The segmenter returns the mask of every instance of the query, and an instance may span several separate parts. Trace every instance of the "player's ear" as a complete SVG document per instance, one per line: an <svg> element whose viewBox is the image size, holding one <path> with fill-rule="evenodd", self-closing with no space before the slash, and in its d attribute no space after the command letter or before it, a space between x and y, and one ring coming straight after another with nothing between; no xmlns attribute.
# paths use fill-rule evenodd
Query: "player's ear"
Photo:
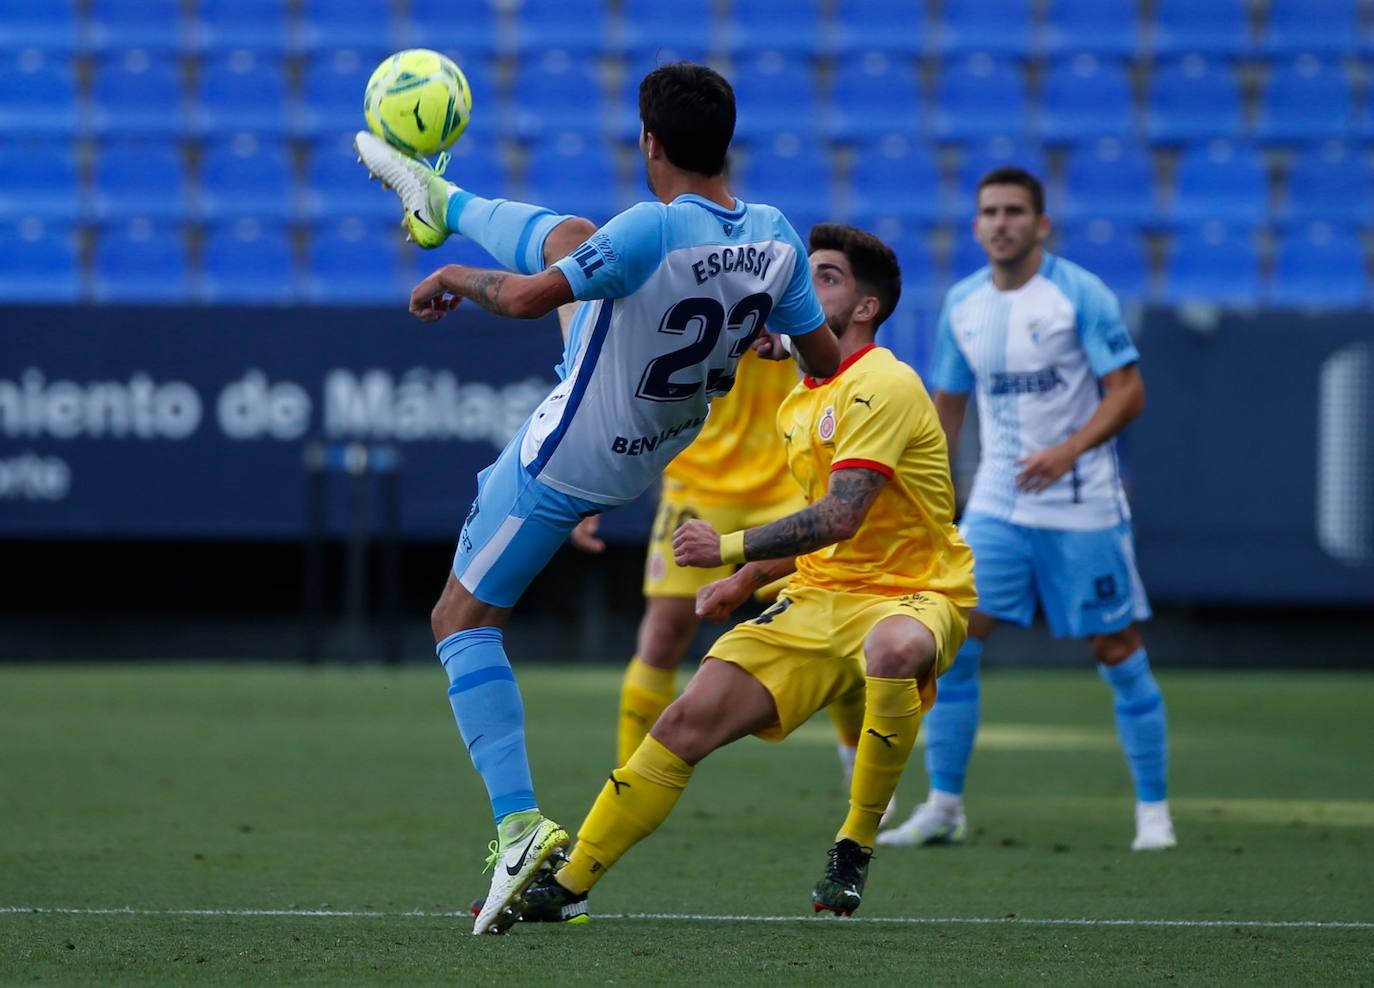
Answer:
<svg viewBox="0 0 1374 988"><path fill-rule="evenodd" d="M1040 216L1037 223L1037 237L1039 241L1043 241L1047 240L1051 232L1052 226L1052 219L1047 213Z"/></svg>
<svg viewBox="0 0 1374 988"><path fill-rule="evenodd" d="M663 157L663 147L657 136L650 132L646 131L642 131L642 145L646 159L653 160Z"/></svg>
<svg viewBox="0 0 1374 988"><path fill-rule="evenodd" d="M854 313L854 319L865 322L871 322L877 318L881 303L876 296L866 295L861 297Z"/></svg>

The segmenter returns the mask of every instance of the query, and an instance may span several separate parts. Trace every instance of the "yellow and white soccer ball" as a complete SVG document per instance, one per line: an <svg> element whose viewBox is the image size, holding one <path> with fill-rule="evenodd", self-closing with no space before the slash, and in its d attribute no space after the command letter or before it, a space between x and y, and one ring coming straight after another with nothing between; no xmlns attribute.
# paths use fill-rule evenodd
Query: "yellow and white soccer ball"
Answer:
<svg viewBox="0 0 1374 988"><path fill-rule="evenodd" d="M426 49L409 49L392 54L380 64L369 79L364 93L364 112L369 129L377 136L408 155L428 157L451 146L464 131L470 118L472 103L469 85L461 70L452 60L438 52Z"/></svg>

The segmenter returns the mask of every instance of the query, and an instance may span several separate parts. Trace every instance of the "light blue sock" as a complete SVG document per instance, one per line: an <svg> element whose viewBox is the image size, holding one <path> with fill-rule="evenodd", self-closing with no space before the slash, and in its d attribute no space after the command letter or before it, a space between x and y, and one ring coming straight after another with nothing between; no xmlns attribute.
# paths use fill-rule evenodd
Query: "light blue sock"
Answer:
<svg viewBox="0 0 1374 988"><path fill-rule="evenodd" d="M1152 674L1146 652L1143 647L1115 666L1099 665L1100 673L1114 692L1116 725L1140 801L1161 801L1167 797L1167 728L1164 698Z"/></svg>
<svg viewBox="0 0 1374 988"><path fill-rule="evenodd" d="M490 254L504 267L522 274L535 274L545 270L544 245L549 233L557 226L570 217L539 206L503 199L485 199L460 189L450 197L446 214L448 228L475 242Z"/></svg>
<svg viewBox="0 0 1374 988"><path fill-rule="evenodd" d="M503 645L503 634L499 628L486 627L457 632L438 643L437 652L450 681L448 693L458 726L473 763L485 783L497 823L512 813L537 809L526 748L523 702Z"/></svg>
<svg viewBox="0 0 1374 988"><path fill-rule="evenodd" d="M939 680L936 704L923 718L923 729L926 735L926 765L932 789L955 795L962 795L966 772L978 728L980 713L979 669L983 646L982 640L968 638L950 667Z"/></svg>

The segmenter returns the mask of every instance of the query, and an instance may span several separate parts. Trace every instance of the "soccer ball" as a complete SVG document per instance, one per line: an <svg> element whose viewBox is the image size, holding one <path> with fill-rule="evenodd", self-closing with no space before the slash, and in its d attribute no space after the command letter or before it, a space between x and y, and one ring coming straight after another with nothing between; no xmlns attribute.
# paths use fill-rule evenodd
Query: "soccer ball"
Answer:
<svg viewBox="0 0 1374 988"><path fill-rule="evenodd" d="M391 55L378 66L367 83L364 96L364 111L369 129L376 135L408 155L428 157L452 145L467 127L471 111L471 94L468 82L456 64L441 53L426 49L409 49Z"/></svg>

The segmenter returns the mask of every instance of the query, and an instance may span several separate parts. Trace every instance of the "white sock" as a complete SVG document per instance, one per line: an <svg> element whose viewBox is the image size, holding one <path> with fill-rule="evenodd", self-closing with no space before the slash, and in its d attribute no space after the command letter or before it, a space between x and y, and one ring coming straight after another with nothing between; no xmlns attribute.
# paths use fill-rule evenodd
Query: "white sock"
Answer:
<svg viewBox="0 0 1374 988"><path fill-rule="evenodd" d="M949 793L936 789L931 789L927 801L936 809L953 814L963 811L963 801L961 795Z"/></svg>

